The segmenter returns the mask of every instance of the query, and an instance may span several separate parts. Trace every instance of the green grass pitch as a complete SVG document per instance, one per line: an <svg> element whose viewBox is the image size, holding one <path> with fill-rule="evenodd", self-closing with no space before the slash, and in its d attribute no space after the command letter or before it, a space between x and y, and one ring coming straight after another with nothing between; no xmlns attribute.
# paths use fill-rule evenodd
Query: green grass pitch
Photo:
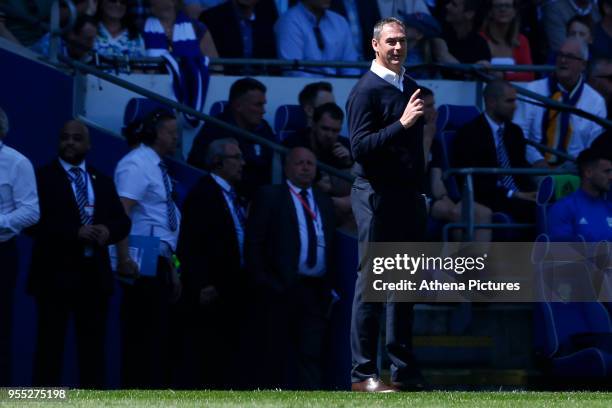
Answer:
<svg viewBox="0 0 612 408"><path fill-rule="evenodd" d="M170 390L150 391L91 391L69 390L67 400L61 402L39 401L0 401L0 407L61 407L169 407L292 407L345 407L350 408L399 407L406 408L429 407L467 407L471 408L492 407L612 407L612 393L596 392L460 392L438 391L414 393L377 394L339 392L302 392L280 391L231 392L219 391L174 391Z"/></svg>

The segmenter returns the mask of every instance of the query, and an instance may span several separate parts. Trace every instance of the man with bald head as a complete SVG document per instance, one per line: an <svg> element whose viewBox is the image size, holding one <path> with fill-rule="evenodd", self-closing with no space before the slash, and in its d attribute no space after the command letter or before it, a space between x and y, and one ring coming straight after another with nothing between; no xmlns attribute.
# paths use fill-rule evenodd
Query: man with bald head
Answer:
<svg viewBox="0 0 612 408"><path fill-rule="evenodd" d="M36 349L33 378L33 383L38 386L60 386L64 345L68 321L72 315L75 322L80 388L103 388L105 384L105 362L104 349L108 304L113 286L113 280L108 250L108 246L121 240L128 235L131 224L123 209L112 180L97 171L86 163L86 157L91 148L88 128L81 121L69 120L62 128L59 135L59 158L36 171L40 209L40 221L34 229L34 243L31 269L28 282L28 290L35 298L38 312Z"/></svg>
<svg viewBox="0 0 612 408"><path fill-rule="evenodd" d="M550 77L534 81L527 85L527 89L602 118L606 117L607 113L605 101L586 81L584 74L587 65L588 55L588 46L579 38L569 38L564 41L556 55L556 70ZM528 102L520 102L514 116L514 121L522 128L525 138L569 154L575 157L582 151L589 147L602 131L602 127L594 122L568 112L539 106ZM537 167L555 167L563 164L563 159L553 154L542 152L531 146L527 146L526 157L529 163Z"/></svg>
<svg viewBox="0 0 612 408"><path fill-rule="evenodd" d="M247 225L245 251L247 269L256 282L262 302L265 334L266 338L263 363L265 380L261 387L309 389L320 389L322 385L322 364L323 340L329 326L329 316L334 299L332 289L334 274L332 260L335 223L333 205L330 198L313 186L316 174L316 159L311 151L301 146L290 150L285 161L286 183L262 187L252 202ZM297 367L289 367L289 350L297 352ZM286 373L297 372L295 382L290 381Z"/></svg>

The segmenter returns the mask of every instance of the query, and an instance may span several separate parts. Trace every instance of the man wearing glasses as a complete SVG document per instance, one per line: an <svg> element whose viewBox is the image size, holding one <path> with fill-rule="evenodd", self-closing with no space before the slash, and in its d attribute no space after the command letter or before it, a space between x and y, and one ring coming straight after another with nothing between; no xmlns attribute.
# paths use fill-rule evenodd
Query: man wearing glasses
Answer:
<svg viewBox="0 0 612 408"><path fill-rule="evenodd" d="M586 44L582 40L575 38L568 38L562 45L556 57L556 71L549 77L529 83L527 89L560 102L603 118L607 115L605 100L592 87L587 84L583 75L587 65L588 49ZM582 151L590 146L595 139L602 133L602 127L596 123L576 115L571 114L567 111L559 111L546 107L535 105L531 102L520 102L513 120L521 127L526 138L533 141L564 152L575 157ZM531 146L527 146L526 157L529 163L536 167L555 167L563 164L563 159L552 154L541 152Z"/></svg>

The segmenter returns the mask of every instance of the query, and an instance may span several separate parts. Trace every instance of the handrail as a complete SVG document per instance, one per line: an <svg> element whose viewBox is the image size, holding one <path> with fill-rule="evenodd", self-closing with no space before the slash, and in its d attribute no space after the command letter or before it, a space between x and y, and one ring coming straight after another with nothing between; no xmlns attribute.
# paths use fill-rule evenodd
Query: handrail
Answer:
<svg viewBox="0 0 612 408"><path fill-rule="evenodd" d="M171 107L180 112L186 113L197 118L214 124L224 130L241 136L248 140L262 145L284 156L290 150L285 147L256 134L240 129L212 116L202 113L190 107L160 95L147 89L131 83L83 63L61 55L58 56L60 61L70 66L75 70L84 72L105 80L126 89ZM322 162L317 163L319 169L335 176L351 182L354 180L354 176L346 172L337 169Z"/></svg>
<svg viewBox="0 0 612 408"><path fill-rule="evenodd" d="M531 224L476 224L474 210L474 198L473 175L481 174L498 175L531 175L535 176L569 174L573 174L572 171L556 169L534 168L478 168L471 167L467 168L451 168L446 170L443 175L444 180L452 175L456 174L465 176L464 186L462 198L462 217L463 221L460 223L447 224L444 228L444 235L451 228L462 228L466 230L464 238L468 242L473 241L475 229L479 228L528 228L534 226Z"/></svg>

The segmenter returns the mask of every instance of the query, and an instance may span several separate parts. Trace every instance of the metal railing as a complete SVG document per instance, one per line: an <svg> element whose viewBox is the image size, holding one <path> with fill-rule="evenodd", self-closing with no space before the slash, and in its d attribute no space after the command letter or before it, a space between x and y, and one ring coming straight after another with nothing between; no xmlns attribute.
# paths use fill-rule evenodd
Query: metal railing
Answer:
<svg viewBox="0 0 612 408"><path fill-rule="evenodd" d="M454 175L465 175L464 186L462 193L462 222L445 224L443 234L446 241L449 229L457 228L465 230L464 241L473 241L475 229L525 229L534 227L534 224L518 223L497 224L491 223L485 223L479 224L475 223L473 175L498 175L498 176L511 175L542 176L574 174L569 170L546 169L524 168L470 168L453 168L449 169L444 172L443 178L446 179Z"/></svg>

